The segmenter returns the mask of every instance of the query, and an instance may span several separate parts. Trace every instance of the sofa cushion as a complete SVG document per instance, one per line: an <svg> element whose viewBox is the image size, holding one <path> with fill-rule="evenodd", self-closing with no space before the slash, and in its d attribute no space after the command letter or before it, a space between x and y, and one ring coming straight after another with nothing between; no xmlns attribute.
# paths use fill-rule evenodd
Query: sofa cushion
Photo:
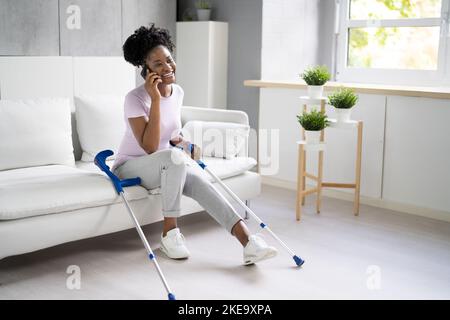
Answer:
<svg viewBox="0 0 450 320"><path fill-rule="evenodd" d="M250 157L236 157L229 159L224 159L212 157L203 157L203 161L211 171L221 179L225 179L236 176L240 175L253 168L257 164L256 160ZM214 180L211 178L209 179L212 181Z"/></svg>
<svg viewBox="0 0 450 320"><path fill-rule="evenodd" d="M204 157L203 160L208 167L215 174L221 179L225 179L231 177L239 175L253 168L257 163L255 159L248 157L235 157L231 159L224 159L212 157ZM77 161L76 166L81 169L93 172L97 172L102 173L98 167L92 162ZM106 161L107 165L111 167L113 160ZM214 181L212 177L209 177L210 181ZM193 165L198 166L194 161Z"/></svg>
<svg viewBox="0 0 450 320"><path fill-rule="evenodd" d="M246 140L249 134L250 127L248 125L228 122L202 121L194 120L192 121L188 121L183 127L182 132L186 139L201 147L203 157L213 157L229 159L238 155L241 149L246 148Z"/></svg>
<svg viewBox="0 0 450 320"><path fill-rule="evenodd" d="M56 164L70 165L73 166L75 162L74 158L72 141L70 99L60 98L47 99L41 98L39 99L11 100L0 100L0 170Z"/></svg>
<svg viewBox="0 0 450 320"><path fill-rule="evenodd" d="M110 159L114 159L116 154L125 130L125 126L123 116L123 109L124 97L113 95L84 95L75 97L77 129L82 150L82 161L92 161L98 152L107 149L114 150L114 154Z"/></svg>
<svg viewBox="0 0 450 320"><path fill-rule="evenodd" d="M225 179L238 176L245 173L256 165L256 160L252 158L246 157L236 157L229 160L211 157L204 157L203 160L210 170L215 174L221 179ZM76 166L81 169L86 170L93 172L100 172L99 168L92 162L77 161ZM153 195L160 194L160 188L155 188L148 191L148 193ZM205 173L208 179L212 182L215 182L211 175ZM105 163L111 168L113 161L110 160ZM199 165L192 160L190 160L190 165L197 166ZM107 175L102 172L102 174Z"/></svg>
<svg viewBox="0 0 450 320"><path fill-rule="evenodd" d="M100 206L122 201L108 178L100 173L95 173L67 166L57 165L51 165L0 171L0 220L15 219L47 214L58 213L77 209ZM126 187L127 199L132 200L141 199L147 197L147 191L140 186Z"/></svg>
<svg viewBox="0 0 450 320"><path fill-rule="evenodd" d="M100 173L105 175L106 177L106 174L102 171L95 165L93 161L89 162L85 161L76 161L75 164L76 167L80 169L96 173ZM108 165L111 169L114 162L115 161L110 158L107 158L112 160L106 160L106 165Z"/></svg>

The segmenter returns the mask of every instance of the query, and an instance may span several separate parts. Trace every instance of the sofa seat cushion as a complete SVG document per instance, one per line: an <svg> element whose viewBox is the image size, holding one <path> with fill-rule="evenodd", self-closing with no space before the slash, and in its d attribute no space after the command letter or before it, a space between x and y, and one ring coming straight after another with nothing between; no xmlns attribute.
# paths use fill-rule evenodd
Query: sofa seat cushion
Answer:
<svg viewBox="0 0 450 320"><path fill-rule="evenodd" d="M122 201L121 197L117 194L110 180L102 174L62 165L42 166L0 171L0 220L16 219L74 210L84 208L100 206ZM148 196L147 190L139 186L127 187L127 199L132 200L142 199Z"/></svg>
<svg viewBox="0 0 450 320"><path fill-rule="evenodd" d="M257 164L256 160L250 157L236 157L229 159L218 158L212 157L204 157L203 160L210 170L215 174L221 179L225 179L243 174L252 168ZM106 176L93 162L76 161L76 167L93 172L100 172ZM148 191L149 194L160 194L160 188L156 188ZM111 168L114 161L110 160L105 163ZM214 180L211 176L207 174L208 177L211 182L214 182ZM199 165L191 161L192 165L196 166Z"/></svg>
<svg viewBox="0 0 450 320"><path fill-rule="evenodd" d="M96 173L100 173L106 175L104 176L108 176L105 174L95 165L93 161L76 161L75 164L76 167L80 169ZM111 169L114 162L114 160L107 160L106 163Z"/></svg>
<svg viewBox="0 0 450 320"><path fill-rule="evenodd" d="M213 157L204 157L203 160L206 165L210 168L212 172L216 174L220 179L224 179L235 176L239 175L253 168L257 164L256 160L250 157L234 157L230 159L217 158ZM92 162L77 161L76 166L77 168L89 171L94 172L102 173L98 167ZM110 160L105 163L111 168L114 161ZM213 181L212 176L209 181ZM198 165L195 162L194 165Z"/></svg>

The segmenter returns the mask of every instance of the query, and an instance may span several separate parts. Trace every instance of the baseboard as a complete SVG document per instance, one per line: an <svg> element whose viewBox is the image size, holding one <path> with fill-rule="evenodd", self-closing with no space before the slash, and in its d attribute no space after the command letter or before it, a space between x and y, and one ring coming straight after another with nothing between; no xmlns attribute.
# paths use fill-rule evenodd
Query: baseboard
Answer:
<svg viewBox="0 0 450 320"><path fill-rule="evenodd" d="M443 221L450 222L450 212L434 209L421 207L402 203L395 202L384 199L370 197L364 196L360 196L360 203L363 204L396 211ZM266 176L262 176L262 183L266 185L274 186L295 191L297 189L296 182L284 180ZM353 194L334 189L325 188L321 191L323 195L332 198L349 201L353 201Z"/></svg>

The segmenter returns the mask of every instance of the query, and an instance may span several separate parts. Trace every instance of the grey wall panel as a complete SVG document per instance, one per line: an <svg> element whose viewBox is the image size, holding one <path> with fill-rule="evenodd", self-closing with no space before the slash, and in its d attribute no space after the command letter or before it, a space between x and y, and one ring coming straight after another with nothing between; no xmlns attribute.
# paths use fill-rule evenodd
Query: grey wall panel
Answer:
<svg viewBox="0 0 450 320"><path fill-rule="evenodd" d="M59 38L58 15L58 0L0 0L0 55L59 55Z"/></svg>
<svg viewBox="0 0 450 320"><path fill-rule="evenodd" d="M319 64L327 65L330 71L334 72L334 66L333 62L334 58L335 42L334 30L335 24L335 0L320 0L319 27L319 37L320 41L319 46Z"/></svg>
<svg viewBox="0 0 450 320"><path fill-rule="evenodd" d="M261 78L261 58L262 36L262 0L248 0L244 1L238 0L222 0L216 2L216 9L213 13L218 21L229 21L229 50L228 63L229 67L228 82L228 108L233 109L238 109L244 111L248 114L251 128L258 128L259 106L259 89L244 87L243 82L244 80Z"/></svg>
<svg viewBox="0 0 450 320"><path fill-rule="evenodd" d="M147 26L153 22L156 26L168 29L173 38L173 42L175 43L176 17L176 0L122 0L123 37L121 42L124 42L128 36L132 34L134 30L143 25Z"/></svg>
<svg viewBox="0 0 450 320"><path fill-rule="evenodd" d="M60 24L61 46L61 55L86 56L118 56L122 55L121 48L122 43L121 38L122 31L121 12L121 0L60 0ZM70 10L74 6L78 6L79 10L79 17L76 9ZM75 21L79 19L79 26ZM69 7L69 14L67 11Z"/></svg>

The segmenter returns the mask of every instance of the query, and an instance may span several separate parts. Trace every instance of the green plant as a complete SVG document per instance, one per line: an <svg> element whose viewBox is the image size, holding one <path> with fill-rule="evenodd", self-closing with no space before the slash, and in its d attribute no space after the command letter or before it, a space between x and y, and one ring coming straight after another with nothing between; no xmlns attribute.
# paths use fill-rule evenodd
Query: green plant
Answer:
<svg viewBox="0 0 450 320"><path fill-rule="evenodd" d="M187 8L183 13L182 17L182 21L194 21L195 13L195 11L191 8Z"/></svg>
<svg viewBox="0 0 450 320"><path fill-rule="evenodd" d="M348 109L353 107L356 103L358 101L358 97L351 88L340 88L332 93L332 94L328 96L328 103L336 108L344 109Z"/></svg>
<svg viewBox="0 0 450 320"><path fill-rule="evenodd" d="M211 5L209 1L207 0L200 0L196 2L196 8L199 9L211 9Z"/></svg>
<svg viewBox="0 0 450 320"><path fill-rule="evenodd" d="M315 108L308 113L309 112L303 112L302 115L297 115L298 122L299 122L302 127L306 130L311 131L318 131L322 130L329 125L329 122L326 114L316 110Z"/></svg>
<svg viewBox="0 0 450 320"><path fill-rule="evenodd" d="M309 68L305 70L302 74L300 74L301 78L309 85L313 85L318 86L324 85L329 79L330 81L331 76L326 66L314 66L316 67Z"/></svg>

